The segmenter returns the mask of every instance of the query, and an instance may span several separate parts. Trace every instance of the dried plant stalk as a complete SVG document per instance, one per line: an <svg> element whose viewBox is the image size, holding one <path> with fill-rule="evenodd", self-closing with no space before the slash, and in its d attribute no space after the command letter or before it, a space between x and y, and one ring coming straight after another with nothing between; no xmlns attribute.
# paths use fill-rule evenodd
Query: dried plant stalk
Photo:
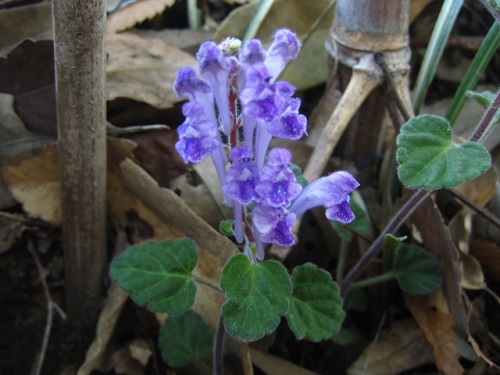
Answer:
<svg viewBox="0 0 500 375"><path fill-rule="evenodd" d="M86 325L92 323L97 317L106 253L106 165L105 78L105 34L106 0L53 0L57 103L61 176L63 228L66 294L70 316L73 320Z"/></svg>

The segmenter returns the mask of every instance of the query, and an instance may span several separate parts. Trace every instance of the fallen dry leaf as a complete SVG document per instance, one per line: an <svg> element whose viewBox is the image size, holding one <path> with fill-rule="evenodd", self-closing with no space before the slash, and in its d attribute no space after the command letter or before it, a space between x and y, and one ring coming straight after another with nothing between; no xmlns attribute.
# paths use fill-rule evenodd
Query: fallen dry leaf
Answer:
<svg viewBox="0 0 500 375"><path fill-rule="evenodd" d="M175 0L142 0L130 4L112 13L107 20L107 31L110 33L114 33L126 30L133 27L137 24L150 19L161 13L168 7L172 6L175 2Z"/></svg>
<svg viewBox="0 0 500 375"><path fill-rule="evenodd" d="M11 94L15 96L15 110L24 123L27 129L38 134L55 136L57 132L57 118L55 100L54 69L54 55L53 42L49 40L34 42L30 40L25 40L19 45L5 58L0 58L0 92Z"/></svg>
<svg viewBox="0 0 500 375"><path fill-rule="evenodd" d="M137 148L134 151L134 156L142 167L158 182L161 187L169 187L172 179L177 177L183 174L187 171L187 167L173 145L178 140L177 131L173 130L164 130L155 132L144 132L132 135L127 137L137 144Z"/></svg>
<svg viewBox="0 0 500 375"><path fill-rule="evenodd" d="M179 68L186 65L196 66L196 61L194 57L158 39L150 38L143 38L131 33L123 33L119 34L109 34L107 38L108 61L107 68L107 99L112 100L118 98L127 98L146 103L157 108L168 108L180 100L173 90L172 83L175 79L176 73Z"/></svg>
<svg viewBox="0 0 500 375"><path fill-rule="evenodd" d="M405 298L406 304L431 345L433 349L433 354L436 365L438 369L447 375L454 375L463 374L463 369L459 361L458 338L455 332L455 324L442 291L441 289L431 294L420 296L405 294Z"/></svg>
<svg viewBox="0 0 500 375"><path fill-rule="evenodd" d="M41 38L48 39L52 37L52 21L51 2L46 1L39 3L30 5L26 5L0 11L0 41L0 49L9 46L28 38L32 40Z"/></svg>
<svg viewBox="0 0 500 375"><path fill-rule="evenodd" d="M498 281L500 281L500 246L494 242L477 240L473 240L470 245L470 254L476 258L479 262L486 273L490 276L494 278Z"/></svg>
<svg viewBox="0 0 500 375"><path fill-rule="evenodd" d="M313 372L291 362L285 360L279 357L249 347L249 349L252 361L255 365L265 373L269 375L317 375L317 373Z"/></svg>
<svg viewBox="0 0 500 375"><path fill-rule="evenodd" d="M432 363L433 359L432 354L432 349L421 330L413 319L408 319L395 322L375 340L368 345L360 356L350 367L347 373L350 375L360 375L364 374L379 375L388 375L397 374L425 364Z"/></svg>
<svg viewBox="0 0 500 375"><path fill-rule="evenodd" d="M214 228L218 228L221 221L232 216L232 209L223 204L223 198L221 186L214 166L212 162L211 158L206 158L200 163L194 165L193 170L178 177L171 182L170 188L175 191L192 210Z"/></svg>
<svg viewBox="0 0 500 375"><path fill-rule="evenodd" d="M3 180L16 200L23 204L24 210L32 217L41 219L54 226L60 226L61 222L60 187L59 167L57 155L57 146L55 144L39 148L33 156L25 158L17 163L5 164L1 166L1 173Z"/></svg>
<svg viewBox="0 0 500 375"><path fill-rule="evenodd" d="M88 375L99 366L107 347L107 345L114 331L115 326L125 303L128 298L128 294L120 289L113 283L108 290L108 295L104 307L99 316L96 331L96 337L87 352L85 361L78 370L77 375Z"/></svg>

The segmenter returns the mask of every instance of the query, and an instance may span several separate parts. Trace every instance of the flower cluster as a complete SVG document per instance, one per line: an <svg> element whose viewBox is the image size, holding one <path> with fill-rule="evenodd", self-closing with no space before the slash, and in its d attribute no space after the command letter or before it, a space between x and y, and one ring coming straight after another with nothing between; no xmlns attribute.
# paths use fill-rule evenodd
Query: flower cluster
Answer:
<svg viewBox="0 0 500 375"><path fill-rule="evenodd" d="M264 258L264 243L273 243L283 246L291 246L295 242L291 228L297 217L310 208L322 205L327 208L326 214L329 219L347 223L353 220L354 216L348 204L350 193L360 185L348 172L340 171L319 179L302 188L291 169L291 154L287 149L277 148L267 151L272 137L297 140L306 134L307 120L299 111L300 99L293 97L296 88L288 82L276 80L289 60L296 58L302 45L294 33L287 29L279 29L269 49L265 50L258 39L249 40L243 47L237 39L227 39L219 45L209 41L202 44L197 54L200 72L203 78L199 78L192 67L183 67L178 72L174 87L179 96L189 98L182 108L186 119L178 128L179 140L176 144L176 149L186 163L197 163L210 155L215 165L227 205L232 206L234 214L234 236L239 243L255 242L259 261Z"/></svg>

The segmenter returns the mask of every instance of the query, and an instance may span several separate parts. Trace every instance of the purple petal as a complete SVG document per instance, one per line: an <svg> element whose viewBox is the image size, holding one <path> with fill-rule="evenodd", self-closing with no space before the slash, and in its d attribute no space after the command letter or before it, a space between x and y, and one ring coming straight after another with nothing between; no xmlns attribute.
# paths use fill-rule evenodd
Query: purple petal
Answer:
<svg viewBox="0 0 500 375"><path fill-rule="evenodd" d="M240 146L233 149L231 153L231 158L233 163L226 173L226 183L223 187L223 193L228 197L247 206L249 204L258 197L255 191L255 186L258 181L258 172L256 167L252 160L250 151L244 146Z"/></svg>
<svg viewBox="0 0 500 375"><path fill-rule="evenodd" d="M345 201L337 205L330 206L326 211L326 217L330 220L334 220L338 221L342 223L349 223L355 219L355 216L348 203L348 201Z"/></svg>
<svg viewBox="0 0 500 375"><path fill-rule="evenodd" d="M235 59L224 55L221 50L214 42L209 41L203 43L198 51L197 56L201 74L205 77L213 91L222 123L222 129L226 135L230 133L232 125L228 99L229 77L230 73L234 73L237 69L237 63Z"/></svg>
<svg viewBox="0 0 500 375"><path fill-rule="evenodd" d="M293 199L299 194L302 188L296 181L295 175L290 168L290 164L291 156L289 151L285 149L275 148L269 154L268 163L260 170L260 182L256 187L256 191L262 199L266 200L268 204L274 207L288 206Z"/></svg>
<svg viewBox="0 0 500 375"><path fill-rule="evenodd" d="M344 222L352 221L354 216L348 206L349 194L360 185L348 172L343 171L339 171L317 180L309 184L292 203L289 208L291 212L300 215L309 209L322 205L326 207L329 216L336 220Z"/></svg>
<svg viewBox="0 0 500 375"><path fill-rule="evenodd" d="M294 32L287 29L279 29L275 34L273 43L271 45L267 53L265 62L274 80L282 72L288 61L297 57L301 47L301 43Z"/></svg>
<svg viewBox="0 0 500 375"><path fill-rule="evenodd" d="M262 242L273 243L283 246L291 246L296 242L291 231L292 226L297 216L283 208L277 208L269 206L265 203L260 202L254 206L253 215L253 219L255 227L259 233L259 237Z"/></svg>

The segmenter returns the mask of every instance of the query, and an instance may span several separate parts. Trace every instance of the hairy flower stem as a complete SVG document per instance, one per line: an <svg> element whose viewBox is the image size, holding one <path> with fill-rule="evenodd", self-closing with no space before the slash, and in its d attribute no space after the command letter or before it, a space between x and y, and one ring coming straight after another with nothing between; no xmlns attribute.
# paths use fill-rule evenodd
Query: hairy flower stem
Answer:
<svg viewBox="0 0 500 375"><path fill-rule="evenodd" d="M346 276L341 287L341 293L344 298L351 284L358 278L365 269L378 254L382 248L383 242L386 235L397 230L409 217L422 202L430 195L432 191L428 191L421 189L415 192L397 213L376 239L371 245L366 252Z"/></svg>
<svg viewBox="0 0 500 375"><path fill-rule="evenodd" d="M225 332L224 319L221 314L215 335L214 339L213 352L213 375L223 375L224 371L223 370L223 351Z"/></svg>

